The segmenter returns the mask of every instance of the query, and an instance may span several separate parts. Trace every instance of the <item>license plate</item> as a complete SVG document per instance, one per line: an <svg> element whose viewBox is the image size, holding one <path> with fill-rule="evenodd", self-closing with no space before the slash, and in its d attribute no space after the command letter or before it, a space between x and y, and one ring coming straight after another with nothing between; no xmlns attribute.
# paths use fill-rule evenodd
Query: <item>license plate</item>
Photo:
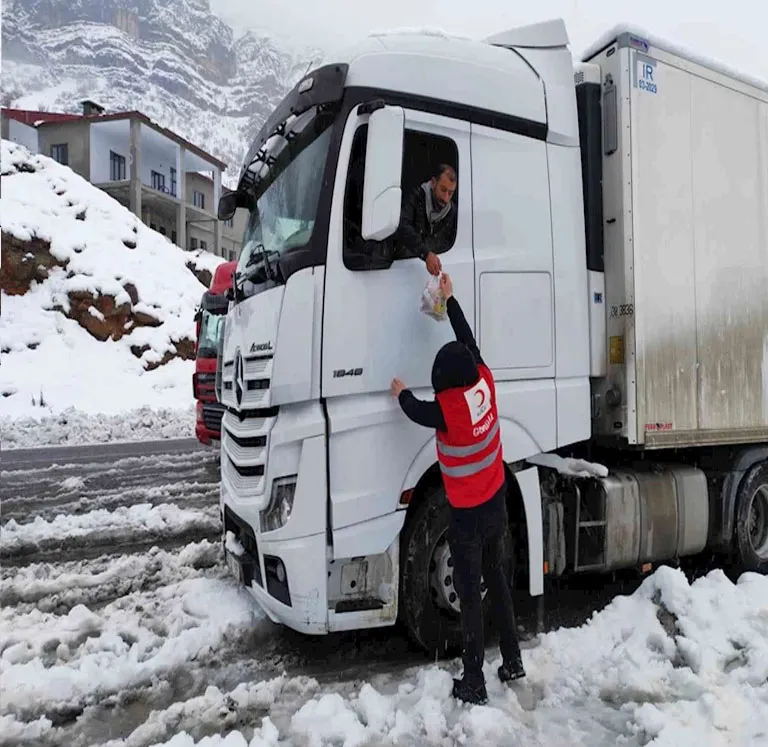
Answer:
<svg viewBox="0 0 768 747"><path fill-rule="evenodd" d="M229 568L232 573L241 584L243 580L242 567L238 557L231 553L227 552L226 555L226 561Z"/></svg>

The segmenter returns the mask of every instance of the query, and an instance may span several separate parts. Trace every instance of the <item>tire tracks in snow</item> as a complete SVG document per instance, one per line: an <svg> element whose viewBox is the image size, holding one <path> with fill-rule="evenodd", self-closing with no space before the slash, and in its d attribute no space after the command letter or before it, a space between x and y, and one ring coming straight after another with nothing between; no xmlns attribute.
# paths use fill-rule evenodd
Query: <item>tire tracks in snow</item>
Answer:
<svg viewBox="0 0 768 747"><path fill-rule="evenodd" d="M109 508L143 502L160 503L178 499L188 505L209 505L218 501L219 462L216 453L194 453L168 454L143 458L133 457L120 459L107 466L99 462L71 465L61 464L43 469L5 470L0 473L0 498L3 508L3 520L28 521L32 515L51 519L58 513L83 513L96 508Z"/></svg>

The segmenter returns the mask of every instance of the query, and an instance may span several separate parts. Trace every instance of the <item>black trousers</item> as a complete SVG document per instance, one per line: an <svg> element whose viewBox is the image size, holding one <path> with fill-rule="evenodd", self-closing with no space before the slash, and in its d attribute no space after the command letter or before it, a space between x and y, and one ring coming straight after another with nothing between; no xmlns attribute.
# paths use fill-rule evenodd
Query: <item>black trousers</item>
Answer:
<svg viewBox="0 0 768 747"><path fill-rule="evenodd" d="M460 601L463 639L463 653L464 675L468 682L474 685L485 684L482 669L484 658L484 625L481 592L481 574L487 587L495 620L500 633L500 649L504 663L514 663L520 656L513 603L509 583L503 561L503 537L507 526L506 483L490 500L476 507L465 509L453 508L448 533L448 539L453 561L454 584Z"/></svg>

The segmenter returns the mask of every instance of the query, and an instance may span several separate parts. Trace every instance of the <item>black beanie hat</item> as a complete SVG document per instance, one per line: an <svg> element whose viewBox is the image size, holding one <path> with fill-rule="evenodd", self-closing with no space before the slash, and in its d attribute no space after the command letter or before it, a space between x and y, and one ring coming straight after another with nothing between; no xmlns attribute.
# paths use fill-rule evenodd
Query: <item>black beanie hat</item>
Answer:
<svg viewBox="0 0 768 747"><path fill-rule="evenodd" d="M453 341L446 344L438 351L433 364L431 378L434 391L438 393L450 388L474 386L479 378L479 371L473 355L467 346L457 341Z"/></svg>

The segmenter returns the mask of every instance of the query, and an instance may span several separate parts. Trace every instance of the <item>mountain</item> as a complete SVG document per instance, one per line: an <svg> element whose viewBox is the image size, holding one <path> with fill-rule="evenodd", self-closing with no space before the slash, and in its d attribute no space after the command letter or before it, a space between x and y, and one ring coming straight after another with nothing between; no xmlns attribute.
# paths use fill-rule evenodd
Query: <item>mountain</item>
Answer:
<svg viewBox="0 0 768 747"><path fill-rule="evenodd" d="M2 29L2 74L3 104L14 107L78 113L81 99L91 98L110 111L138 110L230 164L223 181L233 187L247 146L276 103L322 53L316 50L293 51L278 43L269 33L252 31L236 39L231 28L212 12L207 0L53 0L5 0Z"/></svg>

